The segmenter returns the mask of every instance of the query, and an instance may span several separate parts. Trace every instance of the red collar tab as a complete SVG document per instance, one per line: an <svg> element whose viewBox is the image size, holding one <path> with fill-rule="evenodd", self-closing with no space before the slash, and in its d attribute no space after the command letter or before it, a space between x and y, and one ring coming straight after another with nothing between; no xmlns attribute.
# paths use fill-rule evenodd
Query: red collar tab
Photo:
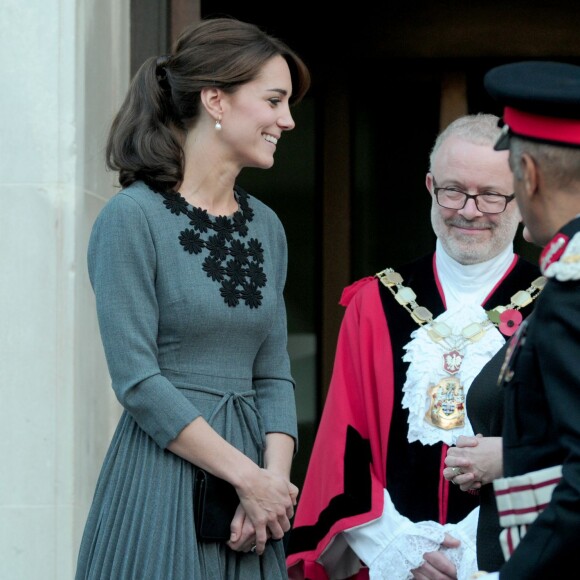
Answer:
<svg viewBox="0 0 580 580"><path fill-rule="evenodd" d="M539 263L543 275L550 265L558 261L564 252L570 238L562 233L557 233L552 239L544 248L540 256Z"/></svg>
<svg viewBox="0 0 580 580"><path fill-rule="evenodd" d="M580 145L580 119L571 119L551 117L520 111L511 107L505 107L503 115L503 119L513 133L520 136L573 145Z"/></svg>

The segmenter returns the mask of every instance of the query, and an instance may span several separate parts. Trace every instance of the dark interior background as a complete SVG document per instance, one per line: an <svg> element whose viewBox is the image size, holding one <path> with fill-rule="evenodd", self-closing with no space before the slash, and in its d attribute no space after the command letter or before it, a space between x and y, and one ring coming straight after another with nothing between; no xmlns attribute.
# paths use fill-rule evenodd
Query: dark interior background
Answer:
<svg viewBox="0 0 580 580"><path fill-rule="evenodd" d="M432 250L434 242L429 216L430 201L424 183L430 149L438 131L454 118L465 113L502 113L483 88L483 74L498 64L519 60L559 60L580 64L580 9L575 1L553 0L549 3L527 0L464 2L443 2L420 0L399 3L353 2L340 9L333 3L316 3L299 0L286 4L236 0L132 0L132 70L151 54L165 54L179 29L200 17L231 16L252 22L284 40L304 58L312 73L312 88L305 100L293 110L297 129L283 136L277 148L275 166L268 171L246 170L240 175L240 184L276 210L286 228L289 247L289 267L286 294L290 335L298 337L298 346L314 337L315 349L296 361L300 446L293 470L294 481L301 486L331 372L336 338L344 309L337 304L343 287L358 278L407 261ZM516 237L516 251L535 262L540 251Z"/></svg>

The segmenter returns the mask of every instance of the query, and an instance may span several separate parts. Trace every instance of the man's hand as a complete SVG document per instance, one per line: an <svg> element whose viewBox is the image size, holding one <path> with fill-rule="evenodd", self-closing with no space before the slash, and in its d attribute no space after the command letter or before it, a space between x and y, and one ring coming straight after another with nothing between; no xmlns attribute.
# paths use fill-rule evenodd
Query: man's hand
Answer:
<svg viewBox="0 0 580 580"><path fill-rule="evenodd" d="M421 566L411 571L412 575L415 580L457 580L457 571L455 565L446 557L444 553L438 551L434 552L425 553L423 557L425 561ZM455 548L459 547L461 542L452 536L446 533L443 541L441 544L441 548Z"/></svg>
<svg viewBox="0 0 580 580"><path fill-rule="evenodd" d="M495 479L502 476L503 471L502 452L502 437L484 437L480 434L475 437L460 436L455 447L449 448L445 461L446 467L443 472L444 477L460 487L463 492L473 489L479 489L482 485L490 483Z"/></svg>

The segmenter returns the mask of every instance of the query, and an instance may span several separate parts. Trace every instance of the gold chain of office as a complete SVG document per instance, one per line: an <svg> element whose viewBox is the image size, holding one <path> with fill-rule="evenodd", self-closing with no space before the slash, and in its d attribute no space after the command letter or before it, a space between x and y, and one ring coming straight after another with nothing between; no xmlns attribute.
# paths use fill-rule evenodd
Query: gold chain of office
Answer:
<svg viewBox="0 0 580 580"><path fill-rule="evenodd" d="M519 291L511 297L511 302L506 306L498 306L490 311L486 311L487 317L484 321L471 323L464 327L460 334L453 333L452 329L444 322L434 320L431 312L427 308L417 304L416 295L410 287L403 286L403 277L390 267L376 274L384 286L388 288L398 303L404 307L419 326L428 325L427 332L429 337L443 349L443 370L448 374L435 385L429 385L427 392L429 406L424 418L431 425L446 430L465 427L465 391L461 382L455 375L460 371L464 357L464 348L470 343L475 343L481 339L492 325L499 326L501 313L510 310L518 310L528 305L535 299L546 284L547 279L541 276L532 281L528 289Z"/></svg>
<svg viewBox="0 0 580 580"><path fill-rule="evenodd" d="M415 322L420 326L429 324L428 333L430 338L435 342L446 342L453 334L452 330L445 322L434 321L432 313L425 307L418 305L416 301L417 296L411 288L404 286L402 276L391 268L387 268L376 274L382 284L390 290L397 302L407 310ZM465 344L469 342L476 342L482 338L488 328L492 325L499 326L500 315L507 310L519 310L533 302L545 285L547 280L544 276L540 276L531 282L529 288L519 291L511 297L511 302L505 306L498 306L491 310L486 312L487 317L485 321L471 323L462 329L461 334ZM461 348L457 345L448 345L454 348Z"/></svg>

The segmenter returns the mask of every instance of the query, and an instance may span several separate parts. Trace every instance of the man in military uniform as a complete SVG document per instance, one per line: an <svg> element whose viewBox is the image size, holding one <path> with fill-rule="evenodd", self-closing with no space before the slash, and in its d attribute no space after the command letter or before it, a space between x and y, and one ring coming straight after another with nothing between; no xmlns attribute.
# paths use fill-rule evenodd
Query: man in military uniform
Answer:
<svg viewBox="0 0 580 580"><path fill-rule="evenodd" d="M516 199L526 227L533 241L544 248L540 258L540 268L548 280L531 316L524 321L511 341L500 377L504 389L503 464L504 478L494 481L502 532L500 538L506 562L498 572L486 575L485 579L518 580L568 577L568 570L577 570L580 529L580 132L580 66L553 62L528 61L496 67L486 74L485 83L488 92L504 106L504 131L495 146L497 150L509 149Z"/></svg>

